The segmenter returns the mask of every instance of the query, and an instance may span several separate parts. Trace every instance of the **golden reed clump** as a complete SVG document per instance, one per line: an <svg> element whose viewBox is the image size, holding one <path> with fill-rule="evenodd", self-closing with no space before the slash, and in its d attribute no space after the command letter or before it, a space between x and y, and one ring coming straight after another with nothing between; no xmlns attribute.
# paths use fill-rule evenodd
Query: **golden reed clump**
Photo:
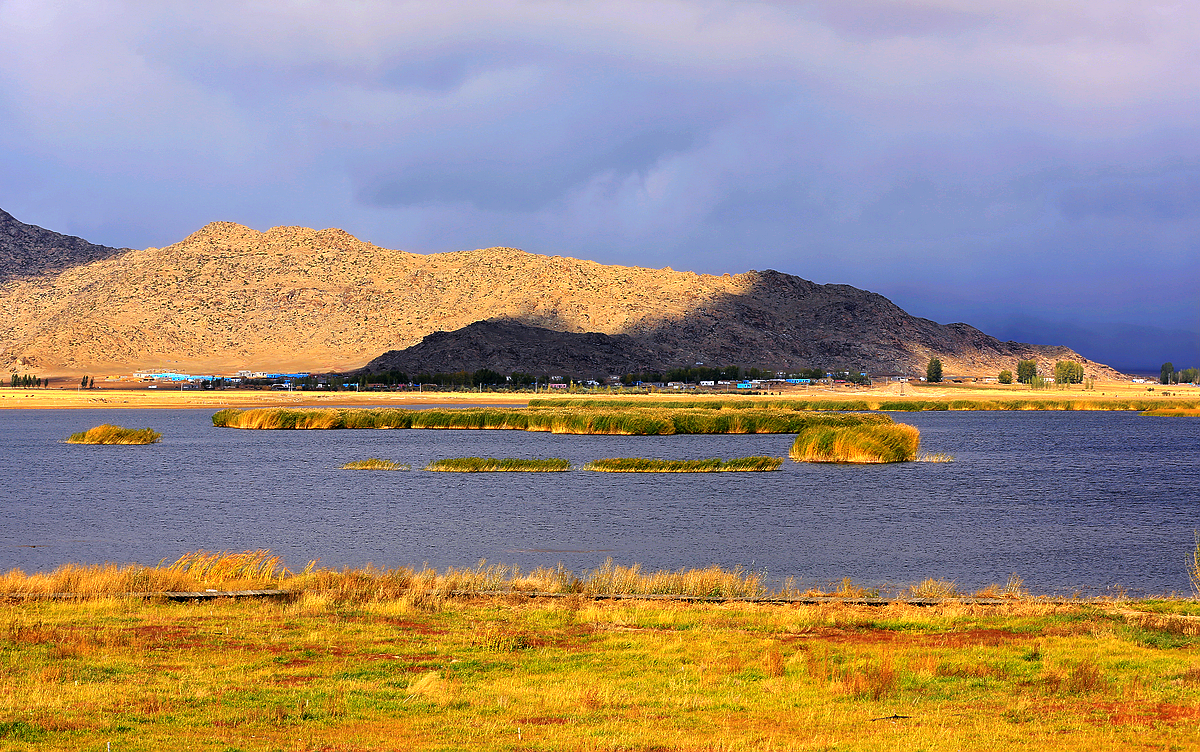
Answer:
<svg viewBox="0 0 1200 752"><path fill-rule="evenodd" d="M803 462L844 463L865 464L901 462L915 460L920 441L919 431L915 427L904 424L893 423L882 425L865 425L845 427L815 426L800 433L793 444L790 453L792 459Z"/></svg>
<svg viewBox="0 0 1200 752"><path fill-rule="evenodd" d="M74 433L67 439L67 443L78 444L109 445L140 445L158 443L161 438L161 434L148 428L142 429L129 429L107 424L103 424L81 432Z"/></svg>

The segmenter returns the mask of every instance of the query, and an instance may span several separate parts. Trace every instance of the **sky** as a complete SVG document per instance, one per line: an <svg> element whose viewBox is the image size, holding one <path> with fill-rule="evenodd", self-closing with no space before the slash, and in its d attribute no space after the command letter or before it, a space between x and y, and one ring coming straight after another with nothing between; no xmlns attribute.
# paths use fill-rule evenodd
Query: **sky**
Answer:
<svg viewBox="0 0 1200 752"><path fill-rule="evenodd" d="M822 283L848 284L885 295L911 313L945 323L964 321L1003 339L1072 346L1088 357L1129 370L1200 364L1200 3L1098 0L820 0L805 2L632 1L230 2L0 0L0 207L22 221L117 247L165 247L214 220L235 221L263 231L273 226L337 227L383 247L423 253L500 246L621 264L718 274L770 268Z"/></svg>

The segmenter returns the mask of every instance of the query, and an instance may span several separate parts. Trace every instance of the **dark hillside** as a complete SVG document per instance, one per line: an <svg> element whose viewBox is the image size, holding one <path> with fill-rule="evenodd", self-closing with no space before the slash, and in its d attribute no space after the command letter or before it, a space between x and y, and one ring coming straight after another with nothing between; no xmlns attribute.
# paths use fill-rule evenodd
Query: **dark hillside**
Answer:
<svg viewBox="0 0 1200 752"><path fill-rule="evenodd" d="M90 243L78 237L65 235L19 221L0 208L0 283L15 279L36 277L118 255L128 249L119 249Z"/></svg>

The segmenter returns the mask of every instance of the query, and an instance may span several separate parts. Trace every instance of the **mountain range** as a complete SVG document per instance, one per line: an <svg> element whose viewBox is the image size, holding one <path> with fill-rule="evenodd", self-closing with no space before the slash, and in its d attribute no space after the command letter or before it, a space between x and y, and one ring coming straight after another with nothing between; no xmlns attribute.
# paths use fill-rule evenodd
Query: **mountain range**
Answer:
<svg viewBox="0 0 1200 752"><path fill-rule="evenodd" d="M1117 373L1064 347L1002 342L962 323L944 325L910 315L880 295L845 285L820 285L772 270L718 276L663 269L617 266L502 247L420 255L378 247L341 230L278 226L264 233L233 223L215 221L171 246L138 250L109 248L18 222L0 211L5 273L0 280L0 368L44 374L115 373L159 369L198 373L231 373L236 370L343 371L358 369L385 353L407 353L408 370L513 370L593 374L707 364L782 369L812 367L904 374L922 373L931 356L941 358L947 373L991 375L1021 359L1035 359L1046 373L1056 360L1076 360L1098 378L1115 378Z"/></svg>

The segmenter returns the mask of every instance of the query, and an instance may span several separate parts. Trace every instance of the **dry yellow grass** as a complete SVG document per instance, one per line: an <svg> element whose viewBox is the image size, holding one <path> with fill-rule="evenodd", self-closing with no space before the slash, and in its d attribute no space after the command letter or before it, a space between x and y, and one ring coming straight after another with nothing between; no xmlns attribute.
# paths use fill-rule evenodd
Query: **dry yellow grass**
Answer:
<svg viewBox="0 0 1200 752"><path fill-rule="evenodd" d="M346 406L444 405L449 407L472 404L523 405L532 395L495 393L415 392L287 392L263 390L196 390L182 391L166 389L151 390L131 386L127 388L108 387L79 391L72 389L13 389L0 386L0 409L100 409L104 408L141 409L219 408L230 407L246 409L260 407L321 407L329 405Z"/></svg>
<svg viewBox="0 0 1200 752"><path fill-rule="evenodd" d="M247 589L278 585L284 578L297 576L282 567L281 558L264 550L237 553L200 551L185 554L169 565L162 561L154 567L134 564L79 565L67 564L48 572L27 573L15 569L0 575L0 595L9 594L32 596L63 594L87 597L99 597L117 594L169 592L192 592L210 589Z"/></svg>

